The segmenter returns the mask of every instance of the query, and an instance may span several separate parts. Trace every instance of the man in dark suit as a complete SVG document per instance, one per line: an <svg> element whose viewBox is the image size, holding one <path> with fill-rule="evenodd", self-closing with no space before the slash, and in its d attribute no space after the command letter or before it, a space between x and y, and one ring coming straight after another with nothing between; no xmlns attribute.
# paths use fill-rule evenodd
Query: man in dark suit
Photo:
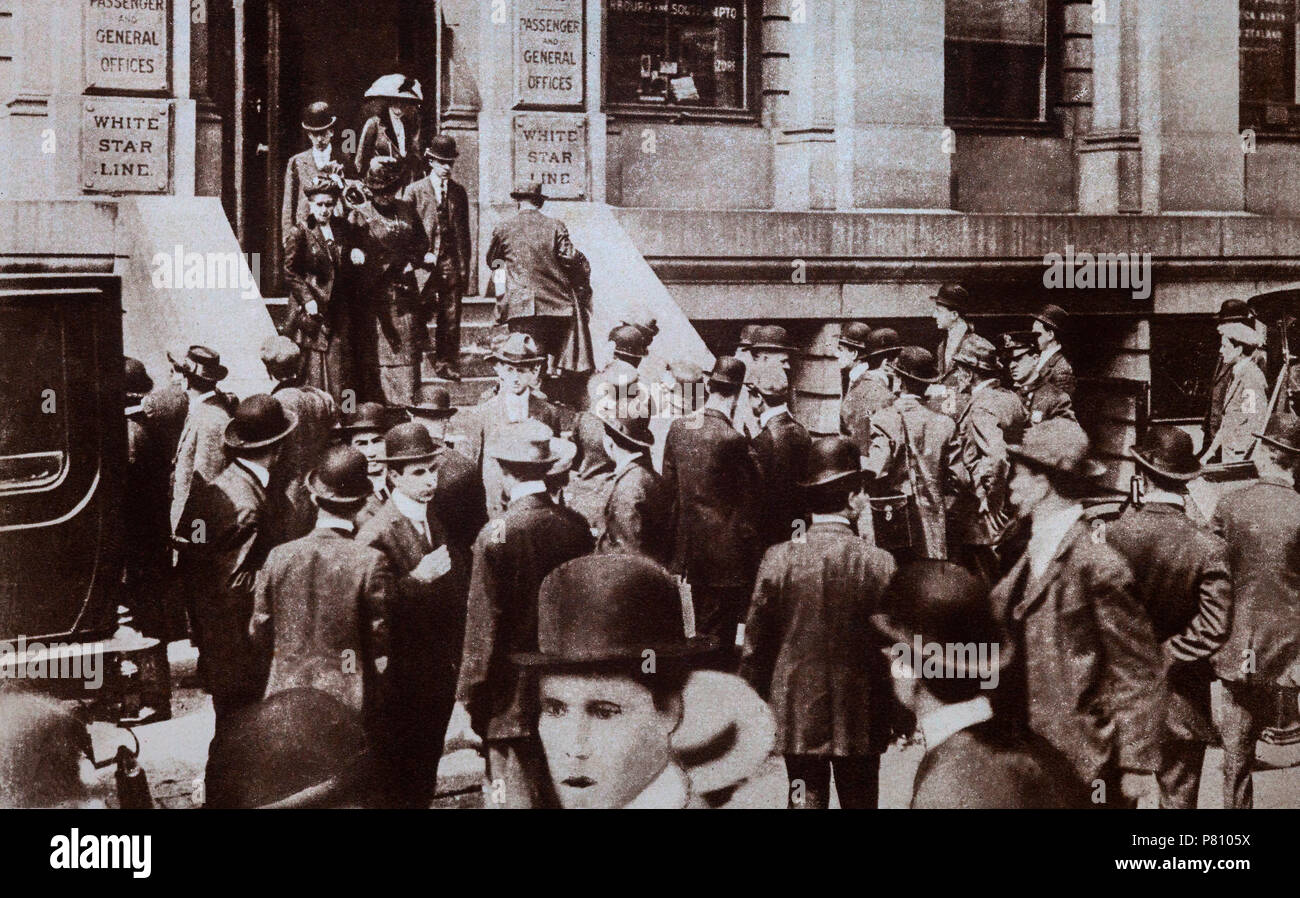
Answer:
<svg viewBox="0 0 1300 898"><path fill-rule="evenodd" d="M674 543L671 570L689 581L694 607L696 632L717 638L723 664L730 667L739 623L745 613L760 555L757 527L758 521L759 473L745 437L732 426L732 416L745 380L745 365L732 357L718 357L708 377L706 407L691 415L673 420L666 437L663 470L665 486L674 499L673 521Z"/></svg>
<svg viewBox="0 0 1300 898"><path fill-rule="evenodd" d="M769 365L761 368L752 379L752 408L760 429L752 444L752 451L760 475L759 534L764 548L788 540L793 532L794 521L802 517L802 504L798 485L804 478L811 440L807 431L791 414L788 407L790 393L789 382L785 372L777 366Z"/></svg>
<svg viewBox="0 0 1300 898"><path fill-rule="evenodd" d="M649 426L649 408L643 403L632 402L619 406L600 405L594 413L586 413L602 427L603 454L612 461L611 482L600 525L597 551L603 554L622 553L642 554L665 566L669 562L672 548L672 495L668 493L661 478L653 469L650 456L654 438Z"/></svg>
<svg viewBox="0 0 1300 898"><path fill-rule="evenodd" d="M258 575L250 635L261 651L272 658L265 696L300 687L324 690L376 725L382 706L381 688L389 654L388 614L393 590L392 574L380 551L354 541L356 516L371 493L365 459L357 450L344 446L332 447L305 480L317 512L314 528L308 535L273 548Z"/></svg>
<svg viewBox="0 0 1300 898"><path fill-rule="evenodd" d="M996 582L998 563L995 548L1013 516L1008 500L1008 482L1010 466L1006 445L1019 443L1027 423L1026 411L1018 395L1001 387L1001 370L996 352L991 343L981 339L967 343L955 358L952 386L962 398L956 421L962 463L969 476L970 488L959 493L949 514L949 539L950 557L992 582Z"/></svg>
<svg viewBox="0 0 1300 898"><path fill-rule="evenodd" d="M385 434L383 460L393 489L389 499L361 528L356 541L381 551L395 584L390 614L390 685L384 744L379 751L387 763L393 802L404 806L428 808L436 785L436 771L455 697L456 668L463 623L469 560L448 539L434 505L437 480L436 458L439 448L420 424L406 423L395 426Z"/></svg>
<svg viewBox="0 0 1300 898"><path fill-rule="evenodd" d="M892 404L895 398L889 373L885 367L901 347L898 333L890 328L879 328L866 335L860 359L848 370L848 385L841 406L841 432L853 441L864 458L870 446L872 416Z"/></svg>
<svg viewBox="0 0 1300 898"><path fill-rule="evenodd" d="M1038 357L1035 367L1025 385L1025 389L1031 392L1041 385L1049 384L1073 399L1076 381L1071 365L1063 355L1060 338L1068 322L1068 314L1062 307L1047 303L1033 318L1031 329L1037 341Z"/></svg>
<svg viewBox="0 0 1300 898"><path fill-rule="evenodd" d="M499 465L484 449L508 424L530 419L540 421L548 426L554 434L561 435L573 432L574 426L572 414L547 400L537 389L545 359L534 340L526 334L511 334L492 354L499 382L498 391L488 399L464 411L465 419L463 452L481 471L489 517L498 517L505 511L506 503Z"/></svg>
<svg viewBox="0 0 1300 898"><path fill-rule="evenodd" d="M1225 543L1212 533L1191 521L1186 514L1187 482L1201 473L1190 435L1169 425L1153 425L1130 453L1136 464L1141 501L1127 508L1117 520L1105 526L1106 542L1127 559L1135 577L1135 594L1151 619L1154 635L1161 646L1169 698L1160 743L1159 783L1161 807L1195 809L1206 747L1215 740L1211 714L1210 684L1214 677L1209 659L1227 639L1233 609L1232 588Z"/></svg>
<svg viewBox="0 0 1300 898"><path fill-rule="evenodd" d="M957 355L972 342L980 339L967 320L973 303L966 288L958 284L943 284L930 299L934 305L933 316L937 326L944 335L935 354L939 380L931 395L943 395L942 387L950 387L949 378L954 372Z"/></svg>
<svg viewBox="0 0 1300 898"><path fill-rule="evenodd" d="M294 225L305 225L309 211L308 200L303 188L321 175L323 167L332 163L341 167L343 178L355 178L355 173L350 161L337 150L333 143L336 118L327 102L318 101L310 104L304 111L301 126L310 143L309 148L291 157L286 165L281 216L281 234L287 236Z"/></svg>
<svg viewBox="0 0 1300 898"><path fill-rule="evenodd" d="M506 322L511 332L527 334L535 340L548 362L549 369L554 371L574 326L577 289L588 281L590 268L584 256L574 248L564 222L541 213L545 197L540 182L517 185L510 196L518 202L518 214L498 224L494 230L486 256L487 265L493 269L506 268L505 294L497 299L497 320Z"/></svg>
<svg viewBox="0 0 1300 898"><path fill-rule="evenodd" d="M391 414L381 403L366 402L358 405L354 413L343 416L342 424L335 431L343 443L359 451L367 461L367 475L372 484L372 492L354 520L359 529L390 497L386 468L381 460L384 454L383 436L391 425Z"/></svg>
<svg viewBox="0 0 1300 898"><path fill-rule="evenodd" d="M1278 688L1291 689L1300 684L1300 499L1297 495L1295 473L1300 462L1300 420L1286 413L1271 421L1253 458L1260 473L1259 481L1220 498L1211 526L1227 543L1234 593L1234 606L1228 639L1212 661L1224 687L1217 724L1224 748L1224 807L1233 808L1253 807L1252 765L1256 740L1273 713Z"/></svg>
<svg viewBox="0 0 1300 898"><path fill-rule="evenodd" d="M1066 758L1041 737L1019 732L992 699L1008 666L1015 659L1015 647L990 614L986 582L952 562L927 559L902 567L888 587L884 613L873 615L872 622L889 643L894 692L915 714L925 752L914 779L911 808L1081 808L1089 806L1089 785L1080 781ZM933 647L938 657L925 656ZM918 644L924 656L914 656Z"/></svg>
<svg viewBox="0 0 1300 898"><path fill-rule="evenodd" d="M234 459L211 483L199 476L181 517L181 531L189 540L180 557L179 579L189 587L189 610L198 654L198 673L205 689L212 697L218 734L222 731L232 713L262 697L266 674L264 659L257 653L249 636L256 575L272 547L267 528L268 488L282 441L293 429L296 423L273 397L261 394L242 400L226 428L224 442Z"/></svg>
<svg viewBox="0 0 1300 898"><path fill-rule="evenodd" d="M403 199L413 204L423 225L429 245L423 259L423 268L417 275L426 306L436 308L436 325L434 341L435 376L454 381L459 380L460 328L462 299L469 286L472 261L468 196L464 187L449 176L457 154L455 139L440 134L433 137L423 154L430 173L406 186L402 194Z"/></svg>
<svg viewBox="0 0 1300 898"><path fill-rule="evenodd" d="M354 243L348 219L334 214L341 193L338 185L326 177L317 177L304 186L310 212L305 219L292 225L284 235L283 274L289 293L288 315L281 332L299 344L303 352L303 377L306 383L329 392L336 401L343 401L345 389L355 388L354 341L355 298L350 294L348 283L363 252Z"/></svg>
<svg viewBox="0 0 1300 898"><path fill-rule="evenodd" d="M544 479L549 469L571 451L539 421L523 421L506 425L485 450L497 461L510 502L502 519L488 522L474 544L468 616L457 692L475 732L482 738L488 755L489 806L515 808L553 804L553 797L546 781L545 764L536 740L536 707L529 697L528 681L509 661L511 654L538 651L537 598L542 580L559 564L592 552L593 542L586 521L574 511L559 507L550 499Z"/></svg>
<svg viewBox="0 0 1300 898"><path fill-rule="evenodd" d="M1036 334L1029 331L1017 331L1001 334L1001 351L1003 362L1010 374L1011 385L1025 406L1028 418L1027 425L1031 427L1054 418L1076 420L1070 395L1051 382L1031 382L1037 367L1039 352Z"/></svg>
<svg viewBox="0 0 1300 898"><path fill-rule="evenodd" d="M434 462L437 469L437 485L435 489L434 506L449 540L468 557L475 539L488 518L482 477L474 464L449 442L449 422L459 413L451 404L449 391L439 386L428 389L426 402L406 408L413 422L421 424L440 448Z"/></svg>
<svg viewBox="0 0 1300 898"><path fill-rule="evenodd" d="M1103 786L1106 804L1155 807L1158 802L1159 743L1165 700L1163 668L1149 617L1134 594L1133 575L1125 558L1095 535L1083 517L1082 498L1095 488L1093 480L1105 469L1088 459L1089 440L1077 423L1056 419L1027 429L1021 445L1008 447L1014 463L1009 493L1020 514L1031 518L1031 534L1023 556L993 590L990 601L1000 625L1012 636L1019 661L1003 675L1008 679L1000 695L1014 719L1054 745L1072 764L1079 779L1093 789Z"/></svg>
<svg viewBox="0 0 1300 898"><path fill-rule="evenodd" d="M868 624L894 571L893 557L857 536L852 527L864 483L855 446L845 437L820 438L812 447L806 474L800 476L812 522L806 533L769 548L762 561L748 612L740 672L771 705L777 724L776 750L783 754L791 784L790 808L827 808L832 767L842 808L876 808L878 801L879 759L888 743L890 695L887 666Z"/></svg>
<svg viewBox="0 0 1300 898"><path fill-rule="evenodd" d="M123 510L124 551L123 582L134 614L136 627L147 636L171 641L170 617L166 605L166 588L171 570L170 526L167 518L168 462L170 456L161 451L160 442L150 428L143 401L153 388L153 383L142 362L127 356L124 360L124 388L126 405L127 461L125 476L126 495L130 498Z"/></svg>
<svg viewBox="0 0 1300 898"><path fill-rule="evenodd" d="M268 338L261 348L261 359L269 376L277 382L271 393L299 423L284 442L272 487L272 541L276 544L299 538L312 531L317 511L305 483L306 474L314 468L333 436L333 431L339 421L337 407L332 396L320 389L302 383L302 362L300 348L285 336Z"/></svg>

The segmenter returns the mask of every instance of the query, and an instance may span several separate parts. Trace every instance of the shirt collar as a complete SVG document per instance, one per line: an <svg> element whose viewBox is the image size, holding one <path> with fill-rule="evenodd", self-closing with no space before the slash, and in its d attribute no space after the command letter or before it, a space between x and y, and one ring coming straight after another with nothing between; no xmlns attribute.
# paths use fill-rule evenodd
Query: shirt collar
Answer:
<svg viewBox="0 0 1300 898"><path fill-rule="evenodd" d="M770 421L776 417L787 412L788 408L787 404L783 404L766 410L759 416L759 424L760 428L765 428Z"/></svg>
<svg viewBox="0 0 1300 898"><path fill-rule="evenodd" d="M544 481L540 480L517 483L512 488L509 495L509 502L513 502L519 499L530 495L547 493L547 489Z"/></svg>
<svg viewBox="0 0 1300 898"><path fill-rule="evenodd" d="M683 769L671 761L660 774L624 807L628 809L684 809L689 799L689 781Z"/></svg>
<svg viewBox="0 0 1300 898"><path fill-rule="evenodd" d="M428 515L427 503L420 502L406 495L399 490L393 490L390 495L390 499L396 506L398 511L415 525L422 532L427 525Z"/></svg>
<svg viewBox="0 0 1300 898"><path fill-rule="evenodd" d="M354 522L338 516L322 508L318 508L316 522L316 529L327 529L338 530L350 533L355 532L355 526Z"/></svg>
<svg viewBox="0 0 1300 898"><path fill-rule="evenodd" d="M851 523L845 516L838 514L811 513L811 525L824 524L841 524L851 527Z"/></svg>
<svg viewBox="0 0 1300 898"><path fill-rule="evenodd" d="M386 473L381 473L374 476L367 475L371 482L375 495L382 498L386 498L389 493L387 485Z"/></svg>
<svg viewBox="0 0 1300 898"><path fill-rule="evenodd" d="M330 162L331 156L331 149L328 145L324 150L319 151L314 147L311 148L312 157L318 168L322 167L326 164Z"/></svg>
<svg viewBox="0 0 1300 898"><path fill-rule="evenodd" d="M918 727L922 734L926 753L932 751L949 738L962 730L989 720L993 718L993 710L987 696L979 696L969 700L944 706L923 716L918 723Z"/></svg>
<svg viewBox="0 0 1300 898"><path fill-rule="evenodd" d="M214 389L199 395L191 397L189 401L189 407L193 408L216 396L216 390Z"/></svg>
<svg viewBox="0 0 1300 898"><path fill-rule="evenodd" d="M848 381L850 385L854 384L861 377L870 370L870 363L867 359L856 363L849 369Z"/></svg>
<svg viewBox="0 0 1300 898"><path fill-rule="evenodd" d="M1035 576L1041 576L1055 556L1067 533L1083 515L1083 507L1079 504L1073 504L1067 507L1051 513L1043 517L1034 517L1031 526L1031 535L1026 551L1030 563L1031 573Z"/></svg>
<svg viewBox="0 0 1300 898"><path fill-rule="evenodd" d="M239 464L253 474L264 489L267 487L270 479L270 474L268 469L264 466L244 458L239 458Z"/></svg>
<svg viewBox="0 0 1300 898"><path fill-rule="evenodd" d="M645 457L645 452L635 452L637 453L627 455L617 462L612 476L616 479L625 471L630 467Z"/></svg>

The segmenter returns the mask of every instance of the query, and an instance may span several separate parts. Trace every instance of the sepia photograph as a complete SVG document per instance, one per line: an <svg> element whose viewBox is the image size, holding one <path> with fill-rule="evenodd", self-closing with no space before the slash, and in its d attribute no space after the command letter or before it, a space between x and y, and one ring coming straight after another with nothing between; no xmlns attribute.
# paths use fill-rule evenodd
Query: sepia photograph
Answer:
<svg viewBox="0 0 1300 898"><path fill-rule="evenodd" d="M121 814L125 811L607 809L972 810L941 829L990 828L1051 859L1082 843L1095 870L1262 871L1259 834L1278 818L1227 812L1300 805L1300 0L0 0L0 808L64 811L6 818L39 831L21 866L163 879L164 839L276 836L265 816ZM903 845L927 832L926 814L879 818ZM375 839L415 819L374 813ZM1197 815L1085 815L1084 810L1177 810ZM778 847L792 823L760 818Z"/></svg>

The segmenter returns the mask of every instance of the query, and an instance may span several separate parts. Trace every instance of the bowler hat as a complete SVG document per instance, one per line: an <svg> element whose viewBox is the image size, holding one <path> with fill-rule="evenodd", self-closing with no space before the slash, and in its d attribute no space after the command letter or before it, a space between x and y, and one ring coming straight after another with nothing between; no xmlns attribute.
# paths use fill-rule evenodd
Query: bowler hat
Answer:
<svg viewBox="0 0 1300 898"><path fill-rule="evenodd" d="M485 448L486 454L501 463L528 466L549 467L565 461L566 457L572 458L570 447L576 453L576 445L566 440L555 438L550 428L544 423L531 418L507 424ZM555 469L545 473L559 473Z"/></svg>
<svg viewBox="0 0 1300 898"><path fill-rule="evenodd" d="M614 352L636 358L645 358L648 354L648 346L649 342L644 331L633 325L624 324L613 328L609 334L609 340L613 343Z"/></svg>
<svg viewBox="0 0 1300 898"><path fill-rule="evenodd" d="M227 448L238 451L268 447L280 441L292 431L297 423L296 416L285 409L277 399L267 394L257 394L240 401L224 431L224 443Z"/></svg>
<svg viewBox="0 0 1300 898"><path fill-rule="evenodd" d="M738 339L737 346L737 350L746 349L752 346L761 325L751 323L742 326Z"/></svg>
<svg viewBox="0 0 1300 898"><path fill-rule="evenodd" d="M318 498L339 503L363 502L373 491L373 485L367 474L368 462L360 452L348 446L334 446L327 449L316 467L305 477L305 484L309 492Z"/></svg>
<svg viewBox="0 0 1300 898"><path fill-rule="evenodd" d="M426 461L436 457L444 446L433 439L425 427L415 422L397 424L386 432L384 437L385 453L378 461L388 464Z"/></svg>
<svg viewBox="0 0 1300 898"><path fill-rule="evenodd" d="M943 284L931 298L936 304L946 307L964 316L969 312L971 304L971 298L966 288L958 284Z"/></svg>
<svg viewBox="0 0 1300 898"><path fill-rule="evenodd" d="M1137 445L1130 447L1129 454L1138 464L1161 476L1176 480L1191 480L1201 472L1201 465L1194 450L1192 437L1180 428L1169 425L1151 425Z"/></svg>
<svg viewBox="0 0 1300 898"><path fill-rule="evenodd" d="M1069 316L1065 309L1057 305L1048 303L1031 317L1045 325L1058 335L1064 328Z"/></svg>
<svg viewBox="0 0 1300 898"><path fill-rule="evenodd" d="M707 379L710 385L738 387L744 386L746 369L745 363L731 356L720 356L715 359L713 368L709 373Z"/></svg>
<svg viewBox="0 0 1300 898"><path fill-rule="evenodd" d="M185 356L179 360L168 351L167 357L176 370L192 378L210 383L217 383L228 375L228 369L220 363L220 355L212 349L199 345L190 346Z"/></svg>
<svg viewBox="0 0 1300 898"><path fill-rule="evenodd" d="M778 325L762 325L754 332L751 351L779 351L792 352L796 349L791 343L786 329Z"/></svg>
<svg viewBox="0 0 1300 898"><path fill-rule="evenodd" d="M124 392L128 398L139 399L152 390L154 385L142 362L130 356L124 358Z"/></svg>
<svg viewBox="0 0 1300 898"><path fill-rule="evenodd" d="M899 376L915 382L926 383L934 383L938 381L935 358L931 352L920 347L914 346L905 346L900 348L897 355L887 363L888 367Z"/></svg>
<svg viewBox="0 0 1300 898"><path fill-rule="evenodd" d="M1216 315L1216 323L1238 322L1249 323L1254 321L1254 316L1246 302L1240 299L1231 298L1223 301Z"/></svg>
<svg viewBox="0 0 1300 898"><path fill-rule="evenodd" d="M989 374L998 374L1000 370L996 350L991 342L977 335L968 335L961 345L953 360L954 364L961 365L977 372Z"/></svg>
<svg viewBox="0 0 1300 898"><path fill-rule="evenodd" d="M833 484L850 488L865 475L861 468L859 449L850 439L840 435L834 435L813 440L806 463L806 476L799 486L806 488L822 487Z"/></svg>
<svg viewBox="0 0 1300 898"><path fill-rule="evenodd" d="M1252 434L1268 444L1292 454L1300 454L1300 419L1289 413L1280 413L1270 421L1264 433Z"/></svg>
<svg viewBox="0 0 1300 898"><path fill-rule="evenodd" d="M573 669L623 663L641 666L647 658L685 660L715 649L716 643L711 637L686 637L681 598L676 581L663 567L648 559L633 555L590 555L571 560L553 569L540 586L537 605L538 651L513 654L512 660L523 667Z"/></svg>
<svg viewBox="0 0 1300 898"><path fill-rule="evenodd" d="M1020 444L1007 446L1008 454L1031 467L1082 480L1090 480L1099 476L1106 471L1105 466L1087 457L1090 447L1089 439L1077 422L1062 418L1054 418L1031 427L1026 431Z"/></svg>
<svg viewBox="0 0 1300 898"><path fill-rule="evenodd" d="M404 173L401 163L395 158L388 156L377 156L370 160L369 167L364 177L364 183L366 187L375 192L382 193L394 191L401 183Z"/></svg>
<svg viewBox="0 0 1300 898"><path fill-rule="evenodd" d="M307 687L297 687L270 695L265 700L237 709L212 740L207 773L207 806L220 808L323 807L338 804L365 803L372 797L366 793L375 788L375 771L366 749L366 737L359 713L328 693Z"/></svg>
<svg viewBox="0 0 1300 898"><path fill-rule="evenodd" d="M840 345L846 346L861 352L865 351L867 347L867 342L873 330L865 323L854 321L850 321L842 326L838 341Z"/></svg>
<svg viewBox="0 0 1300 898"><path fill-rule="evenodd" d="M442 134L433 136L424 152L425 156L440 162L452 162L459 156L455 140L450 136Z"/></svg>
<svg viewBox="0 0 1300 898"><path fill-rule="evenodd" d="M364 94L364 98L378 98L404 100L415 102L423 102L422 90L419 81L405 76L399 73L394 73L381 76L373 82Z"/></svg>
<svg viewBox="0 0 1300 898"><path fill-rule="evenodd" d="M302 189L303 195L309 198L316 195L325 194L338 198L343 193L339 182L325 174L318 174L305 184Z"/></svg>
<svg viewBox="0 0 1300 898"><path fill-rule="evenodd" d="M546 197L542 185L539 180L525 181L518 182L510 193L511 198L518 200L525 199L531 199L540 204L545 201Z"/></svg>
<svg viewBox="0 0 1300 898"><path fill-rule="evenodd" d="M303 112L301 125L304 130L317 132L327 130L334 127L337 119L328 103L324 101L317 101L308 105Z"/></svg>
<svg viewBox="0 0 1300 898"><path fill-rule="evenodd" d="M531 365L545 362L546 358L531 335L520 333L512 333L489 353L489 358L512 365L523 366Z"/></svg>
<svg viewBox="0 0 1300 898"><path fill-rule="evenodd" d="M896 330L886 327L873 330L867 343L867 356L871 358L888 353L897 352L901 347L900 337Z"/></svg>
<svg viewBox="0 0 1300 898"><path fill-rule="evenodd" d="M1036 336L1032 331L1026 330L1006 332L1000 335L1001 346L1000 351L1009 359L1017 358L1027 353L1037 353L1039 349Z"/></svg>
<svg viewBox="0 0 1300 898"><path fill-rule="evenodd" d="M451 417L457 413L457 409L452 406L449 391L442 387L434 387L426 390L426 400L419 404L406 406L407 411L414 417L438 420Z"/></svg>
<svg viewBox="0 0 1300 898"><path fill-rule="evenodd" d="M376 402L366 402L359 405L354 413L345 417L342 423L336 427L335 431L344 434L366 431L385 432L389 427L389 413L385 406Z"/></svg>
<svg viewBox="0 0 1300 898"><path fill-rule="evenodd" d="M1013 659L1016 652L1014 642L998 623L991 610L986 582L952 561L931 559L912 562L897 570L885 591L882 611L870 616L870 622L883 635L897 644L912 646L918 643L943 647L937 659L943 666L943 676L955 678L975 678L988 671L980 671L976 657L965 651L948 651L951 646L985 645L997 647L997 669L1005 668ZM920 673L922 658L913 658L911 667Z"/></svg>
<svg viewBox="0 0 1300 898"><path fill-rule="evenodd" d="M791 392L787 374L781 366L769 364L756 366L752 380L752 388L765 398L786 400Z"/></svg>
<svg viewBox="0 0 1300 898"><path fill-rule="evenodd" d="M296 376L301 366L301 350L295 342L282 335L269 337L262 345L260 351L260 358L269 373L277 379Z"/></svg>

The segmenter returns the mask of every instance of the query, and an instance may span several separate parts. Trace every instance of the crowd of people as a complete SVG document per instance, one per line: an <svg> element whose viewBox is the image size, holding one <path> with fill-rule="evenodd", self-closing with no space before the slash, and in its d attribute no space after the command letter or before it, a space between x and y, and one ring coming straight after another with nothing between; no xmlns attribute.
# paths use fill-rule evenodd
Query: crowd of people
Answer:
<svg viewBox="0 0 1300 898"><path fill-rule="evenodd" d="M436 321L438 370L455 379L457 305L472 259L452 222L465 206L447 176L455 143L435 135L425 151L409 109L419 86L394 75L371 88L388 106L363 128L364 194L342 220L332 207L352 183L329 175L332 115L316 103L303 120L314 146L290 163L285 270L295 293L288 325L260 353L274 390L238 400L220 389L228 372L215 349L196 345L172 356L173 381L156 387L139 361L126 359L130 494L125 581L141 630L163 639L192 638L216 718L203 792L207 807L430 807L446 742L478 742L486 759L483 803L492 807L717 807L740 801L823 809L834 791L842 808L877 807L881 757L894 740L918 740L925 751L913 788L913 807L1195 807L1207 745L1224 745L1224 805L1250 807L1252 753L1280 692L1300 686L1299 420L1267 409L1259 328L1244 303L1225 302L1218 321L1223 343L1204 452L1183 429L1151 425L1129 452L1137 474L1120 514L1097 519L1086 506L1104 472L1072 410L1076 379L1062 347L1067 311L1050 304L995 342L975 332L967 289L948 283L932 297L939 347L906 346L894 329L847 321L839 334L840 434L812 434L791 410L794 347L782 325L752 324L710 370L676 360L654 381L640 370L659 331L653 318L632 313L608 334L614 360L595 373L573 364L587 269L559 222L540 214L540 189L519 189L520 215L499 227L485 258L504 273L499 317L509 326L491 348L497 384L477 405L456 409L445 387L421 387L415 334ZM1257 480L1222 497L1211 521L1199 521L1187 492L1208 461L1241 461L1256 444ZM40 699L3 695L16 719L43 720ZM371 317L333 313L343 279ZM69 801L44 786L23 786L29 803Z"/></svg>

